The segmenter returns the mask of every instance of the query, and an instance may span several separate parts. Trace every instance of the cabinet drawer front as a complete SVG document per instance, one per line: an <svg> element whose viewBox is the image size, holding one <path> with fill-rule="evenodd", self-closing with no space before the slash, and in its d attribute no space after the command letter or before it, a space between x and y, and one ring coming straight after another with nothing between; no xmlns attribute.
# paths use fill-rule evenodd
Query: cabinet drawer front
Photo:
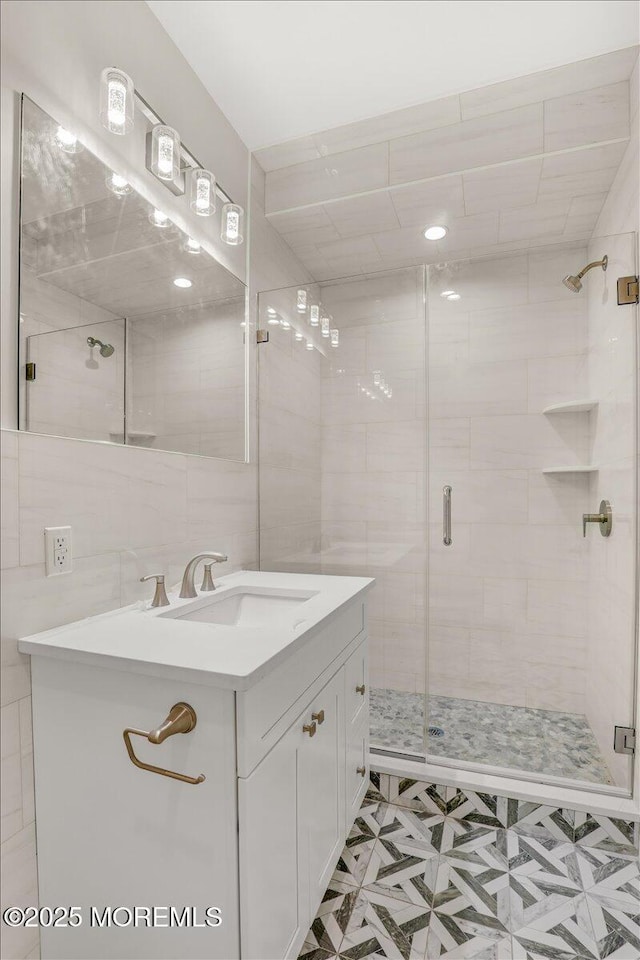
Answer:
<svg viewBox="0 0 640 960"><path fill-rule="evenodd" d="M353 644L354 638L363 636L365 620L365 603L360 600L347 607L303 647L249 690L238 694L236 703L238 740L238 775L245 778L275 744L315 694L342 664L346 656L345 651Z"/></svg>
<svg viewBox="0 0 640 960"><path fill-rule="evenodd" d="M346 694L345 699L347 724L358 724L362 716L368 714L369 708L368 650L366 642L361 644L355 652L350 657L345 666L345 680Z"/></svg>

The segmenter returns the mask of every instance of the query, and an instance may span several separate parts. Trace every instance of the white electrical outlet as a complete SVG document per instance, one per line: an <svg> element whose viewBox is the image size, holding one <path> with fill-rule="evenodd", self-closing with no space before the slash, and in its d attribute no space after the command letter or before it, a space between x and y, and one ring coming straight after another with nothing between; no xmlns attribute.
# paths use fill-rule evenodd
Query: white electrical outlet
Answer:
<svg viewBox="0 0 640 960"><path fill-rule="evenodd" d="M45 560L47 577L64 574L72 572L72 551L71 526L62 526L45 528Z"/></svg>

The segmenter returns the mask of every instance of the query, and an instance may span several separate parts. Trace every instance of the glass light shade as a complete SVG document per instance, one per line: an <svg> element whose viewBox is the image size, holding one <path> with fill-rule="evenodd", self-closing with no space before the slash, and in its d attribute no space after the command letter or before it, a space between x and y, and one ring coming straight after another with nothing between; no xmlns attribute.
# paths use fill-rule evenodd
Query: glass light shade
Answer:
<svg viewBox="0 0 640 960"><path fill-rule="evenodd" d="M307 291L303 289L299 289L297 292L297 311L302 314L306 312L307 306Z"/></svg>
<svg viewBox="0 0 640 960"><path fill-rule="evenodd" d="M312 304L310 308L310 324L313 326L318 326L320 319L320 309L318 304Z"/></svg>
<svg viewBox="0 0 640 960"><path fill-rule="evenodd" d="M152 128L151 157L151 172L161 180L170 181L176 181L180 174L180 137L174 129L166 125L158 124Z"/></svg>
<svg viewBox="0 0 640 960"><path fill-rule="evenodd" d="M215 212L216 206L216 183L214 175L206 169L199 168L193 170L190 175L190 205L192 210L197 214L201 216L211 216Z"/></svg>
<svg viewBox="0 0 640 960"><path fill-rule="evenodd" d="M160 229L164 229L169 227L171 223L168 216L158 209L153 209L149 216L149 219L152 224Z"/></svg>
<svg viewBox="0 0 640 960"><path fill-rule="evenodd" d="M335 348L339 346L339 329L332 329L330 332L330 338L331 346Z"/></svg>
<svg viewBox="0 0 640 960"><path fill-rule="evenodd" d="M240 245L243 241L243 234L244 212L243 208L239 205L231 203L226 203L222 209L222 216L221 239L229 245Z"/></svg>
<svg viewBox="0 0 640 960"><path fill-rule="evenodd" d="M65 128L59 125L55 137L56 143L60 149L67 153L72 154L78 153L83 149L82 144L78 141L77 137Z"/></svg>
<svg viewBox="0 0 640 960"><path fill-rule="evenodd" d="M304 337L303 333L297 330L296 329L294 336L295 340L297 341L301 341L305 338Z"/></svg>
<svg viewBox="0 0 640 960"><path fill-rule="evenodd" d="M306 349L311 352L314 348L314 344L311 340L307 340L306 345Z"/></svg>
<svg viewBox="0 0 640 960"><path fill-rule="evenodd" d="M119 196L123 196L132 192L132 186L124 177L115 173L111 173L106 179L106 185L113 193Z"/></svg>
<svg viewBox="0 0 640 960"><path fill-rule="evenodd" d="M201 246L199 242L193 239L194 238L187 237L184 242L183 247L184 251L195 255L200 254L201 250Z"/></svg>
<svg viewBox="0 0 640 960"><path fill-rule="evenodd" d="M291 324L290 323L287 319L283 318L280 322L281 327L285 330L289 330L291 328Z"/></svg>
<svg viewBox="0 0 640 960"><path fill-rule="evenodd" d="M330 335L330 319L327 317L323 317L321 321L321 330L322 336L328 338Z"/></svg>
<svg viewBox="0 0 640 960"><path fill-rule="evenodd" d="M134 120L135 93L133 81L127 74L113 67L103 69L101 76L100 109L100 116L102 125L113 134L124 135L133 128Z"/></svg>

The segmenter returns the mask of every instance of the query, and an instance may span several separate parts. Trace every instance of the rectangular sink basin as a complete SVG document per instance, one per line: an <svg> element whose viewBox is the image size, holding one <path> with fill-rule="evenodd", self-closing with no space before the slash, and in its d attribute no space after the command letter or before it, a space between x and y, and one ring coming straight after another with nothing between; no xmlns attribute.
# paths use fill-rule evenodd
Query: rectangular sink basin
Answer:
<svg viewBox="0 0 640 960"><path fill-rule="evenodd" d="M317 595L317 592L289 591L270 591L264 588L238 587L200 598L184 612L167 613L162 615L179 620L239 626L260 626L276 620L288 619L297 621L302 615L302 605L308 600Z"/></svg>

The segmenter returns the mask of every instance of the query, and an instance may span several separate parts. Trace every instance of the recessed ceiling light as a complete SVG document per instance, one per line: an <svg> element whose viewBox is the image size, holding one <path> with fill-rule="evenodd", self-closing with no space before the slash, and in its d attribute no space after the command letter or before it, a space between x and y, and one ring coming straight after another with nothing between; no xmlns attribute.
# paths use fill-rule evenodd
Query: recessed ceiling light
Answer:
<svg viewBox="0 0 640 960"><path fill-rule="evenodd" d="M192 281L186 278L182 277L178 277L173 280L174 285L180 288L190 288L192 285Z"/></svg>
<svg viewBox="0 0 640 960"><path fill-rule="evenodd" d="M444 238L448 231L446 227L439 225L433 225L426 228L424 232L424 235L426 239L435 241Z"/></svg>
<svg viewBox="0 0 640 960"><path fill-rule="evenodd" d="M452 293L447 296L447 300L452 301L457 301L461 299L461 295L457 293L453 292L455 293Z"/></svg>
<svg viewBox="0 0 640 960"><path fill-rule="evenodd" d="M440 293L440 297L447 298L456 292L453 290L445 290Z"/></svg>

